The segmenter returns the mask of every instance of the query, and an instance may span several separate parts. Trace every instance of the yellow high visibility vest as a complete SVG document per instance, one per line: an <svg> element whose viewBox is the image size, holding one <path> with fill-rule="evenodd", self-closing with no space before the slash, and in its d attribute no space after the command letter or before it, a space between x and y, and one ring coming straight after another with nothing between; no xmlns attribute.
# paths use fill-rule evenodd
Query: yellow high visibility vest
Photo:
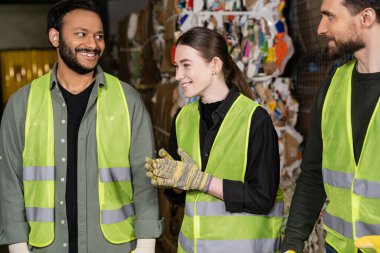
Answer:
<svg viewBox="0 0 380 253"><path fill-rule="evenodd" d="M186 195L185 213L179 237L178 252L211 253L236 252L269 253L280 252L280 233L283 215L283 200L282 191L279 190L275 205L270 213L266 215L257 215L246 213L227 213L224 201L202 192L196 191L188 191ZM217 177L244 182L247 160L249 134L252 116L258 104L240 94L225 117L214 141L205 171ZM176 121L176 129L178 146L190 154L200 169L201 163L199 132L200 115L198 109L198 101L184 107L180 112Z"/></svg>
<svg viewBox="0 0 380 253"><path fill-rule="evenodd" d="M96 132L98 157L99 179L98 183L101 227L103 234L108 241L117 244L127 242L135 239L134 228L135 213L133 201L133 192L131 182L131 174L129 156L131 134L130 119L125 95L119 79L105 73L106 85L98 88ZM32 82L28 102L25 126L25 144L23 152L23 169L24 197L27 219L30 226L30 231L28 243L36 247L44 247L52 243L54 239L54 205L55 183L54 140L54 125L53 108L50 90L50 72Z"/></svg>
<svg viewBox="0 0 380 253"><path fill-rule="evenodd" d="M323 145L322 170L325 190L330 201L327 207L327 212L324 218L324 227L327 232L326 241L340 253L357 252L354 246L354 240L363 236L380 234L380 175L379 171L380 157L377 152L380 148L380 118L379 103L378 101L369 123L358 164L356 164L354 155L351 122L351 77L356 61L352 61L337 69L327 93L323 107L322 116L322 133ZM365 250L360 250L364 252L373 252Z"/></svg>

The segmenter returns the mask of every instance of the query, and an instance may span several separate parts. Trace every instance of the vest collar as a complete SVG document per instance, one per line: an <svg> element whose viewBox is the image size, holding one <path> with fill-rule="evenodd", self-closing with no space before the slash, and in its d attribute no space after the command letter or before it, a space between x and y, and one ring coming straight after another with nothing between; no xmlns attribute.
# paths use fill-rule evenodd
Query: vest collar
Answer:
<svg viewBox="0 0 380 253"><path fill-rule="evenodd" d="M100 66L98 65L95 71L95 86L97 87L101 86L105 86L107 85L105 80L104 73ZM59 64L55 63L52 70L51 74L50 85L50 90L51 90L56 86L58 85L57 76L56 78L57 65Z"/></svg>

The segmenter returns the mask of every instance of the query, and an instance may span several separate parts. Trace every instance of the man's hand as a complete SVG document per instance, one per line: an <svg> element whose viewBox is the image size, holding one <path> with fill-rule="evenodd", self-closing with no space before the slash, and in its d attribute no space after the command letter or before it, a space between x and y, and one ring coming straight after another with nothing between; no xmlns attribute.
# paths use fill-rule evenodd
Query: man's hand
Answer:
<svg viewBox="0 0 380 253"><path fill-rule="evenodd" d="M30 253L28 249L27 244L26 242L21 242L23 243L18 243L9 245L9 252L12 253Z"/></svg>
<svg viewBox="0 0 380 253"><path fill-rule="evenodd" d="M380 253L380 235L370 235L372 236L367 236L361 237L356 240L355 241L355 247L362 249L372 249L376 250L377 253Z"/></svg>
<svg viewBox="0 0 380 253"><path fill-rule="evenodd" d="M179 149L178 152L181 158L181 161L177 161L170 159L163 159L147 160L146 167L148 171L147 174L151 179L152 184L158 186L169 187L173 187L185 190L198 190L202 191L207 192L212 179L212 176L207 173L200 171L193 159L183 150Z"/></svg>
<svg viewBox="0 0 380 253"><path fill-rule="evenodd" d="M132 253L155 253L155 244L156 240L154 239L137 239L137 242L136 249L131 252Z"/></svg>

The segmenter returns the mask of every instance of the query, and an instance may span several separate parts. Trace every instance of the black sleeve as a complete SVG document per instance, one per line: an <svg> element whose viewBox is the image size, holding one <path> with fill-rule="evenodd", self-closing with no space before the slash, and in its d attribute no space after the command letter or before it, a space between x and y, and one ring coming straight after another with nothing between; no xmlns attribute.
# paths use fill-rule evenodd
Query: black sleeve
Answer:
<svg viewBox="0 0 380 253"><path fill-rule="evenodd" d="M180 108L179 108L173 118L172 121L170 134L169 145L169 154L176 160L181 160L180 157L177 152L178 148L177 138L176 133L176 128L175 123L178 115L180 111Z"/></svg>
<svg viewBox="0 0 380 253"><path fill-rule="evenodd" d="M173 118L171 128L169 143L169 154L176 160L181 160L180 157L177 152L178 146L176 134L176 129L175 125L176 119L180 110L181 109L179 109ZM180 191L180 193L175 192L172 188L168 188L164 190L164 194L169 201L175 204L181 204L185 203L186 193L186 191Z"/></svg>
<svg viewBox="0 0 380 253"><path fill-rule="evenodd" d="M225 179L223 181L223 191L226 210L230 212L245 212L257 214L266 214L270 212L274 204L279 184L279 159L278 138L271 119L265 109L258 107L255 111L252 118L249 137L247 160L247 166L244 183Z"/></svg>
<svg viewBox="0 0 380 253"><path fill-rule="evenodd" d="M321 128L322 110L324 101L332 76L330 76L326 83L320 88L313 102L311 113L311 121L309 135L303 155L301 167L302 172L297 182L296 187L291 204L289 216L285 232L285 238L282 247L282 251L293 250L297 252L303 252L304 245L304 241L307 240L311 232L323 206L326 196L323 184L322 169L321 171L323 145L321 133Z"/></svg>

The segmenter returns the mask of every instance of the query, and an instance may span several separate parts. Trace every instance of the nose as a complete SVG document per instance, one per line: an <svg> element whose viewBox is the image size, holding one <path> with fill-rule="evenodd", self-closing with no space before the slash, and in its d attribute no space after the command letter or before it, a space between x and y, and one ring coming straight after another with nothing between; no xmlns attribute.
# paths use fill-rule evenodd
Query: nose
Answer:
<svg viewBox="0 0 380 253"><path fill-rule="evenodd" d="M327 31L326 20L327 18L324 16L322 16L322 17L317 30L318 35L326 35Z"/></svg>
<svg viewBox="0 0 380 253"><path fill-rule="evenodd" d="M88 48L94 49L97 48L98 44L97 46L97 41L95 37L91 36L86 36L85 46Z"/></svg>
<svg viewBox="0 0 380 253"><path fill-rule="evenodd" d="M177 81L181 81L184 77L184 74L180 67L177 67L176 70L175 78Z"/></svg>

